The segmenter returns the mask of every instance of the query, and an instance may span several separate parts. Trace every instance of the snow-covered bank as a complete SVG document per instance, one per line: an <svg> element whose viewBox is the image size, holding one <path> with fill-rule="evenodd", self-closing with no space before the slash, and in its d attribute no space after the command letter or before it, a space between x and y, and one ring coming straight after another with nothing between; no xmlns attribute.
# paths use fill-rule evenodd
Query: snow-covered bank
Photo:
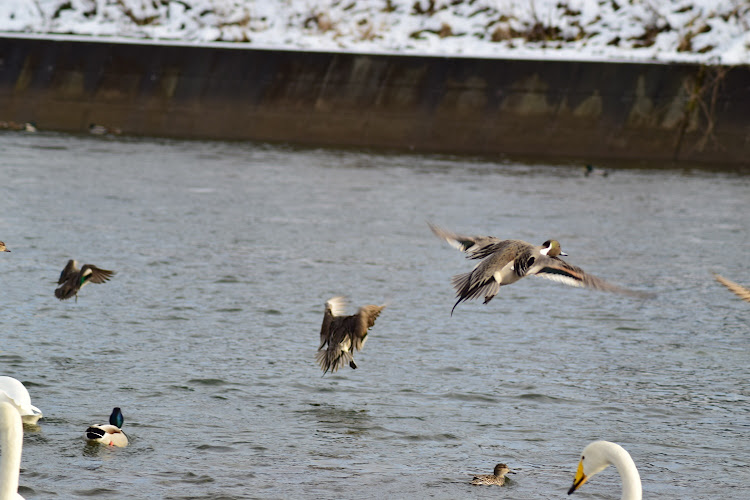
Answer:
<svg viewBox="0 0 750 500"><path fill-rule="evenodd" d="M675 61L733 65L750 63L750 2L742 0L320 0L15 0L0 2L0 30L9 34L68 34L140 40L168 40L202 44L221 41L241 43L243 47L511 58L585 60Z"/></svg>

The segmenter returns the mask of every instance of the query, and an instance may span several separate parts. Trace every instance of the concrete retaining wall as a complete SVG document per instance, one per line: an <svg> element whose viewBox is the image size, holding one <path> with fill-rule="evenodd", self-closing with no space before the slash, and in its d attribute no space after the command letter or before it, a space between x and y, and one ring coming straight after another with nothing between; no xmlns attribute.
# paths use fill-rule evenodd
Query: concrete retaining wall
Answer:
<svg viewBox="0 0 750 500"><path fill-rule="evenodd" d="M305 52L44 39L0 38L0 120L34 121L41 130L85 131L91 122L121 128L126 134L197 138L244 139L326 145L381 147L431 152L524 155L594 159L637 159L735 163L748 163L747 148L750 138L750 72L747 67L724 68L687 64L645 64L455 58Z"/></svg>

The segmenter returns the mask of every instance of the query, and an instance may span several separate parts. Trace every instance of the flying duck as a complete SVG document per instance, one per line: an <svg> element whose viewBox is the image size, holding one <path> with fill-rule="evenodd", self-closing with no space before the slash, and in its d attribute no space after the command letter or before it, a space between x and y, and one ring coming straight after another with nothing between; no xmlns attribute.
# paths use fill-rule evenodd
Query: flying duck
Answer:
<svg viewBox="0 0 750 500"><path fill-rule="evenodd" d="M346 301L344 297L338 296L326 301L323 321L320 334L321 343L316 356L317 361L326 374L329 370L334 373L347 362L352 369L358 368L353 359L353 353L362 349L366 340L369 328L373 326L376 319L385 306L369 305L361 307L355 315L344 316Z"/></svg>
<svg viewBox="0 0 750 500"><path fill-rule="evenodd" d="M652 295L634 291L611 284L563 261L559 256L566 256L557 240L548 240L537 246L521 240L503 240L490 236L466 236L457 234L428 223L434 234L454 247L467 254L467 258L481 260L470 272L453 276L452 283L458 298L451 311L451 315L457 305L463 301L476 299L483 295L485 305L498 293L501 286L509 285L527 276L535 275L576 287L583 287L641 297L647 297Z"/></svg>
<svg viewBox="0 0 750 500"><path fill-rule="evenodd" d="M55 291L55 295L58 299L63 300L68 299L75 296L77 302L77 296L80 289L86 284L90 282L99 284L107 281L116 273L113 271L102 269L90 264L83 265L79 270L77 261L70 259L60 274L58 282L59 287Z"/></svg>

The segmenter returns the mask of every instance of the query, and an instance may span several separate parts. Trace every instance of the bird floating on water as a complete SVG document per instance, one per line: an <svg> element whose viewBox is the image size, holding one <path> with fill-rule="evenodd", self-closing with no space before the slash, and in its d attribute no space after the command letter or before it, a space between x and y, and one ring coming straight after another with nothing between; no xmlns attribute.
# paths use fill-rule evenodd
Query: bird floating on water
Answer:
<svg viewBox="0 0 750 500"><path fill-rule="evenodd" d="M6 246L4 242L0 241L0 252L11 252Z"/></svg>
<svg viewBox="0 0 750 500"><path fill-rule="evenodd" d="M521 240L503 240L490 236L465 236L450 232L432 224L428 223L434 234L466 254L468 259L483 259L470 272L454 276L451 282L458 298L452 309L451 314L457 305L463 301L476 299L483 295L485 305L498 293L501 286L509 285L527 276L538 276L576 287L583 287L640 297L648 297L652 294L634 291L611 284L597 277L586 273L580 268L568 264L558 256L566 256L557 240L547 240L542 245L536 246Z"/></svg>
<svg viewBox="0 0 750 500"><path fill-rule="evenodd" d="M77 261L70 259L60 274L58 282L59 287L55 291L55 295L58 299L63 300L68 299L75 296L77 301L78 292L83 286L89 282L99 284L106 282L116 273L113 271L102 269L90 264L85 264L79 270Z"/></svg>
<svg viewBox="0 0 750 500"><path fill-rule="evenodd" d="M750 303L750 289L745 287L718 274L714 273L715 279L743 300Z"/></svg>
<svg viewBox="0 0 750 500"><path fill-rule="evenodd" d="M618 444L606 441L595 441L585 447L581 456L573 484L569 490L568 495L573 493L594 475L604 470L610 465L614 465L619 472L622 482L622 493L621 500L642 500L642 486L638 471L629 453Z"/></svg>
<svg viewBox="0 0 750 500"><path fill-rule="evenodd" d="M24 500L18 492L23 436L22 420L16 408L10 403L3 401L0 404L0 448L2 455L0 462L0 499L7 500Z"/></svg>
<svg viewBox="0 0 750 500"><path fill-rule="evenodd" d="M89 133L93 135L118 135L122 133L121 129L113 127L107 127L102 125L91 123L89 126Z"/></svg>
<svg viewBox="0 0 750 500"><path fill-rule="evenodd" d="M494 467L494 471L492 475L476 475L470 483L474 485L496 485L500 486L504 485L506 480L505 475L509 473L515 473L509 469L506 464L500 463Z"/></svg>
<svg viewBox="0 0 750 500"><path fill-rule="evenodd" d="M591 164L587 164L584 168L584 176L588 177L591 176L595 176L608 177L608 171L600 168L595 167Z"/></svg>
<svg viewBox="0 0 750 500"><path fill-rule="evenodd" d="M4 401L13 405L21 416L23 423L34 425L39 419L43 417L42 411L31 403L30 395L23 383L13 377L5 376L0 376L0 402Z"/></svg>
<svg viewBox="0 0 750 500"><path fill-rule="evenodd" d="M119 407L115 407L112 412L109 418L109 424L97 425L93 425L87 428L85 432L85 436L87 440L101 443L107 445L119 447L124 447L128 445L128 438L121 429L125 420Z"/></svg>
<svg viewBox="0 0 750 500"><path fill-rule="evenodd" d="M352 369L358 368L353 359L353 354L355 350L359 351L363 348L370 328L374 325L376 319L385 306L371 305L361 306L355 315L344 316L346 301L344 297L339 296L329 299L325 304L325 312L320 334L321 343L316 356L317 361L326 374L329 370L334 373L347 362Z"/></svg>
<svg viewBox="0 0 750 500"><path fill-rule="evenodd" d="M23 131L32 133L37 132L37 128L35 122L27 122L21 123L13 121L0 121L0 130L4 130Z"/></svg>

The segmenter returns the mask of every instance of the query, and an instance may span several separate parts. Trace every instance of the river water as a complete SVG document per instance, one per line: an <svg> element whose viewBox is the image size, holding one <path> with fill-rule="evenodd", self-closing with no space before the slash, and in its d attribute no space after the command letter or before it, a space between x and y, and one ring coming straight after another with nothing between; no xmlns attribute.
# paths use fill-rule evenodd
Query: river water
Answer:
<svg viewBox="0 0 750 500"><path fill-rule="evenodd" d="M441 498L566 498L582 448L595 438L619 442L632 454L641 474L645 499L747 499L750 475L750 307L714 281L711 270L750 286L750 173L637 167L611 169L609 177L584 177L580 165L530 165L463 158L290 148L255 144L8 133L0 136L0 237L13 252L1 254L0 373L22 379L45 418L25 432L20 493L27 498ZM551 237L560 240L570 262L614 283L658 295L650 300L577 289L533 277L503 288L493 302L459 304L453 316L450 277L474 265L430 232L426 220L459 232L523 239L538 244ZM350 297L350 307L388 302L357 359L359 367L324 376L314 361L325 300L340 293ZM53 295L59 273L69 257L118 272L108 284L86 286L76 301L59 302ZM131 445L121 450L87 446L82 435L88 424L105 422L114 405L122 408ZM590 479L572 498L620 498L620 479L613 468ZM489 473L498 461L518 471L504 489L470 486L471 473Z"/></svg>

